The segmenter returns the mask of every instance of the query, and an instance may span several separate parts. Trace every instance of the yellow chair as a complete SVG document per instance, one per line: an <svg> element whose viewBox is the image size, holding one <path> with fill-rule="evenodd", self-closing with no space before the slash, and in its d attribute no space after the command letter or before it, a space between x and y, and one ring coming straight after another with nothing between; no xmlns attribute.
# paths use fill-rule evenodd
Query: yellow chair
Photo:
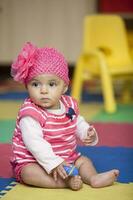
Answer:
<svg viewBox="0 0 133 200"><path fill-rule="evenodd" d="M131 83L133 79L133 63L129 51L126 32L125 25L121 17L116 15L100 14L94 15L86 16L84 20L84 25L83 46L82 51L76 64L72 84L72 93L71 91L72 96L76 98L80 102L81 93L84 80L89 79L94 79L98 78L101 82L102 91L104 102L104 109L109 113L114 113L117 109L114 89L115 89L113 84L114 78L118 80L121 79L125 81L125 87L124 95L125 99L129 99L131 95L131 91L128 90L131 89Z"/></svg>

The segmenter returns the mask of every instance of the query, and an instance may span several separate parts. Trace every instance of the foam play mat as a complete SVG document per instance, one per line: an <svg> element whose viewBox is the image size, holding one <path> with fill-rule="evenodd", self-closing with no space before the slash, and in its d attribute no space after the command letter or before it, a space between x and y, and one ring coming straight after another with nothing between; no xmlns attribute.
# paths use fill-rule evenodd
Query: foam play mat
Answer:
<svg viewBox="0 0 133 200"><path fill-rule="evenodd" d="M95 189L88 186L84 184L82 189L79 191L72 191L69 189L46 189L33 187L22 185L17 183L13 175L10 163L11 149L11 140L13 132L15 125L15 121L18 109L22 102L25 96L20 93L16 95L8 93L8 95L4 94L3 96L0 96L0 198L3 200L37 200L35 199L44 200L55 200L53 199L63 200L61 199L68 200L68 199L77 200L133 200L133 104L129 105L119 105L117 113L110 115L104 112L103 107L101 103L86 103L80 106L81 114L85 117L87 121L93 124L97 130L99 134L99 143L94 147L85 147L80 144L78 150L84 155L90 157L94 164L98 172L101 172L109 170L113 168L118 168L120 171L120 175L116 183L109 187L99 189Z"/></svg>
<svg viewBox="0 0 133 200"><path fill-rule="evenodd" d="M82 189L79 191L73 191L69 189L47 189L31 187L23 185L18 184L3 197L2 196L2 200L38 200L36 199L42 200L46 199L48 200L52 200L56 199L61 200L66 200L70 199L75 200L89 200L87 199L94 200L113 200L111 199L118 200L132 200L133 194L133 184L124 184L116 183L112 186L108 187L99 189L95 189L88 186L84 184Z"/></svg>

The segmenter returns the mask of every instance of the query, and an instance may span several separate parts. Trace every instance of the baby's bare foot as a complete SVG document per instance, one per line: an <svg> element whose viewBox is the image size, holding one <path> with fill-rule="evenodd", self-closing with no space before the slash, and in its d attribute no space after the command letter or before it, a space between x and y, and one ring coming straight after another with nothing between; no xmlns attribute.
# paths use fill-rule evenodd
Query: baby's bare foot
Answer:
<svg viewBox="0 0 133 200"><path fill-rule="evenodd" d="M73 177L69 177L67 183L69 187L73 190L77 190L81 189L83 183L80 176L71 176Z"/></svg>
<svg viewBox="0 0 133 200"><path fill-rule="evenodd" d="M115 181L116 181L119 174L119 170L115 169L107 172L106 172L98 174L92 177L90 183L92 187L96 187L96 188L108 186L113 184L114 182Z"/></svg>

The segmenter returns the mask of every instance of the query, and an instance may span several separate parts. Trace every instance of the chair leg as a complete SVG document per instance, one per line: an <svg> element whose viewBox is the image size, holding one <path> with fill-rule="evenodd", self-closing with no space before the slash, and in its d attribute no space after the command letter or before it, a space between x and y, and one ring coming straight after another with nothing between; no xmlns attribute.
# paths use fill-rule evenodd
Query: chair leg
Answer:
<svg viewBox="0 0 133 200"><path fill-rule="evenodd" d="M116 103L114 95L113 84L110 76L108 72L104 66L102 69L101 67L101 77L102 87L104 102L104 107L106 111L106 112L110 113L114 113L116 110Z"/></svg>
<svg viewBox="0 0 133 200"><path fill-rule="evenodd" d="M72 83L71 95L79 102L80 102L81 98L82 89L83 81L83 75L82 77L83 73L83 63L82 59L80 59L77 64L75 68L74 75Z"/></svg>
<svg viewBox="0 0 133 200"><path fill-rule="evenodd" d="M131 80L126 80L124 83L123 91L122 96L122 101L125 103L129 103L130 102L132 97L131 92Z"/></svg>

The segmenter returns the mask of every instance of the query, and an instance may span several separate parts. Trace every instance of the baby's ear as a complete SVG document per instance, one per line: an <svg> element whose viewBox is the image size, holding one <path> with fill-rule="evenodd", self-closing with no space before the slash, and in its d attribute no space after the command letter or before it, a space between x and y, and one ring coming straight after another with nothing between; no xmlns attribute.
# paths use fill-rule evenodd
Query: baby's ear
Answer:
<svg viewBox="0 0 133 200"><path fill-rule="evenodd" d="M65 94L68 89L68 86L66 84L64 87L63 94Z"/></svg>

